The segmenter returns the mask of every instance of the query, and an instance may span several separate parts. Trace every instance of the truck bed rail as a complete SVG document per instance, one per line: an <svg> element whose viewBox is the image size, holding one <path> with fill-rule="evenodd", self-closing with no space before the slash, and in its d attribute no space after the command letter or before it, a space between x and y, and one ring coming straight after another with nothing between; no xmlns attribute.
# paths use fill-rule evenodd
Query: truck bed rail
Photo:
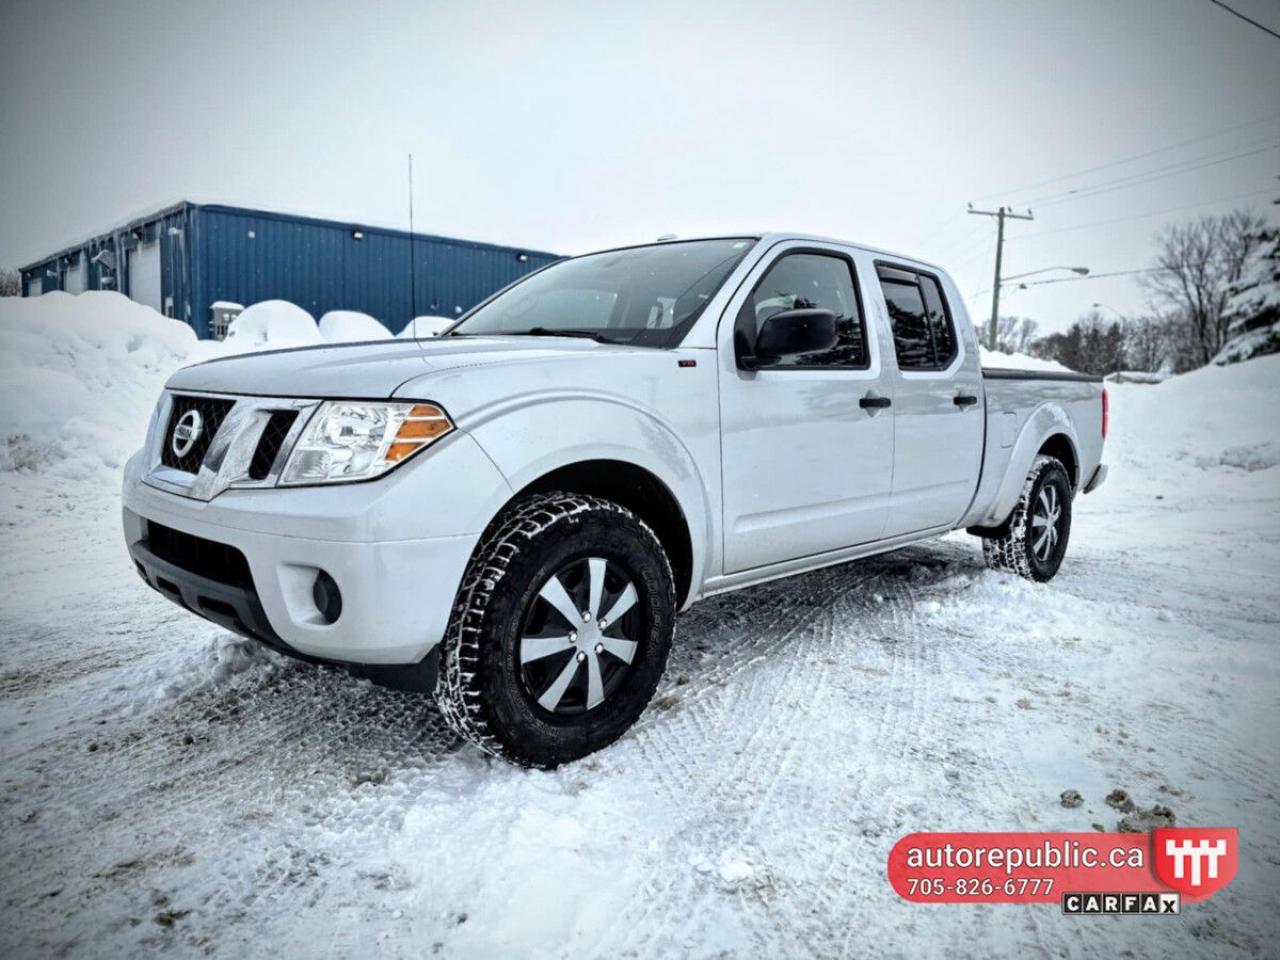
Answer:
<svg viewBox="0 0 1280 960"><path fill-rule="evenodd" d="M1016 380L1048 380L1103 383L1103 376L1080 373L1072 371L1051 371L1025 370L998 368L982 368L982 375L984 379Z"/></svg>

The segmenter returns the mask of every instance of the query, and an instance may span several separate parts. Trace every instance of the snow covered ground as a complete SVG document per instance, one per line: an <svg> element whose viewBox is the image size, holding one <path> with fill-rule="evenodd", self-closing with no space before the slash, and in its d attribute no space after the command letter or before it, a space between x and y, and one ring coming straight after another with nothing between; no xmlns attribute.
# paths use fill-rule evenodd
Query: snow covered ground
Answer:
<svg viewBox="0 0 1280 960"><path fill-rule="evenodd" d="M283 659L188 615L147 590L130 567L118 534L118 474L168 370L208 349L146 318L119 316L125 334L114 339L89 326L42 331L0 310L0 578L0 904L0 953L6 957L171 954L448 957L1274 956L1280 860L1276 735L1280 690L1280 430L1280 355L1198 372L1157 385L1112 386L1111 480L1079 501L1068 559L1055 582L1042 587L983 570L976 542L964 535L704 602L680 619L668 679L638 727L611 749L551 773L518 770L458 746L422 700ZM884 874L894 840L915 830L1115 829L1117 815L1102 798L1119 786L1141 805L1166 804L1185 825L1238 825L1242 840L1240 871L1230 888L1178 918L1068 918L1053 906L918 906L898 900ZM1065 810L1058 795L1079 789L1085 805Z"/></svg>

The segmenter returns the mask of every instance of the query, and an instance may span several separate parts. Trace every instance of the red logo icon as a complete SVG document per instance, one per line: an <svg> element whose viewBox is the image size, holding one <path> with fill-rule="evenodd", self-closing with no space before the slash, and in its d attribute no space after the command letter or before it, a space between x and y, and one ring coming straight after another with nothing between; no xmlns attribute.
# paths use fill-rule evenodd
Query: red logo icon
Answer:
<svg viewBox="0 0 1280 960"><path fill-rule="evenodd" d="M1238 863L1238 832L1236 828L1157 828L1153 832L1154 873L1165 885L1190 899L1201 899L1209 896L1226 886L1234 878Z"/></svg>

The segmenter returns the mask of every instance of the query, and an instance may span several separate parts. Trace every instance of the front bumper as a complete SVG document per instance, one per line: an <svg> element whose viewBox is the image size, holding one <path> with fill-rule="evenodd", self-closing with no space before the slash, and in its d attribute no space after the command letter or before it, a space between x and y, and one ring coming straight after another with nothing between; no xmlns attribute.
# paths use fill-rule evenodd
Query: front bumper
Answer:
<svg viewBox="0 0 1280 960"><path fill-rule="evenodd" d="M261 642L281 652L303 660L338 664L352 668L356 673L383 685L409 690L428 692L434 689L438 674L438 646L417 662L401 665L369 665L306 654L284 640L273 628L252 582L234 583L194 572L186 566L157 555L149 538L150 524L126 509L124 520L126 530L141 530L142 539L129 538L129 552L140 575L147 584L175 603L235 633Z"/></svg>
<svg viewBox="0 0 1280 960"><path fill-rule="evenodd" d="M462 577L487 518L511 495L505 481L472 440L461 434L383 479L367 483L324 487L226 491L205 502L147 484L143 457L135 457L125 468L123 521L126 544L145 581L176 603L223 626L306 658L352 664L399 666L420 664L442 639ZM246 576L211 578L196 565L160 556L151 547L148 527L152 524L240 553L247 568ZM318 608L312 592L319 570L329 574L342 594L342 612L330 623Z"/></svg>
<svg viewBox="0 0 1280 960"><path fill-rule="evenodd" d="M344 663L406 665L420 662L443 636L458 586L477 537L458 537L373 544L314 540L209 526L152 506L140 514L126 505L123 516L126 544L144 579L169 599L228 629L304 657ZM152 522L208 542L232 548L244 556L252 579L247 583L223 582L159 556L152 550L148 528ZM313 598L313 585L320 570L330 574L342 594L342 612L334 623L327 622Z"/></svg>

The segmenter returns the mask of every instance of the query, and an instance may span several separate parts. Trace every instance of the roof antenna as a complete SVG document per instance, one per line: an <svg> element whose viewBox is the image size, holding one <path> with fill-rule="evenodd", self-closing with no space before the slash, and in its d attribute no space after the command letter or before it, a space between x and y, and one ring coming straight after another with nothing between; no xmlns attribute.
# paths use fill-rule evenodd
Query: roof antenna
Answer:
<svg viewBox="0 0 1280 960"><path fill-rule="evenodd" d="M413 159L411 151L408 155L408 197L409 205L408 209L409 229L409 267L411 294L410 310L413 339L417 340L416 315L416 264L414 234L413 172Z"/></svg>

